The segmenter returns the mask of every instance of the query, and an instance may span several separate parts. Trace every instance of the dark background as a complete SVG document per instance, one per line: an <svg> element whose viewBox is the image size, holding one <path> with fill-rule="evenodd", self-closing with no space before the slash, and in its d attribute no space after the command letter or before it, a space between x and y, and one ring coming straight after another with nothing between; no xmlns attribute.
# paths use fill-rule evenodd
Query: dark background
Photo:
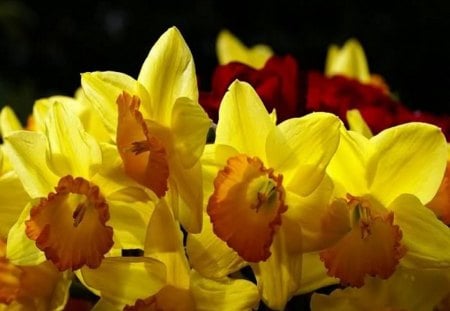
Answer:
<svg viewBox="0 0 450 311"><path fill-rule="evenodd" d="M216 63L215 40L218 33L222 28L227 28L236 35L247 45L265 43L271 46L278 55L290 53L298 59L302 69L323 69L327 47L332 43L340 44L350 37L355 37L362 43L367 55L371 71L383 75L391 88L407 106L437 112L450 112L450 10L449 1L398 1L382 7L378 1L285 1L281 0L263 1L135 1L36 1L0 0L0 106L9 105L16 109L21 118L25 119L36 99L56 94L71 95L79 85L81 72L99 70L116 70L137 77L140 67L152 45L167 28L174 25L179 28L192 51L200 79L207 81Z"/></svg>

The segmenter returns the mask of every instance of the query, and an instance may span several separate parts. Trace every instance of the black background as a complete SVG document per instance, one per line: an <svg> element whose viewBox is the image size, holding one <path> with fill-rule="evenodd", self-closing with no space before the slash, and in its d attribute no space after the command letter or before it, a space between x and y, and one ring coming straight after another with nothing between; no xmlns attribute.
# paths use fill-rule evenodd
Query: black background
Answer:
<svg viewBox="0 0 450 311"><path fill-rule="evenodd" d="M10 1L2 0L0 6L0 106L11 105L23 119L30 112L34 100L54 94L71 95L79 85L81 72L99 70L116 70L137 77L140 67L152 45L167 28L174 25L179 28L192 51L200 79L207 80L216 64L215 39L220 29L227 28L248 45L263 43L270 45L278 55L291 54L298 59L302 69L323 69L327 46L332 43L340 44L350 37L355 37L362 43L368 58L371 71L383 75L393 91L407 106L438 112L450 112L450 7L447 1L411 1L393 2L383 6L373 1L285 1L281 0L263 1L129 1Z"/></svg>

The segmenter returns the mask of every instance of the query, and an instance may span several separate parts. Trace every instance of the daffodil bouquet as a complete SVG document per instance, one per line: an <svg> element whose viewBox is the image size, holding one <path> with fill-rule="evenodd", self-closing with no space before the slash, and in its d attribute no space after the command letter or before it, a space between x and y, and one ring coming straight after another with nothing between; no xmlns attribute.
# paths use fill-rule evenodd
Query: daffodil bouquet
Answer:
<svg viewBox="0 0 450 311"><path fill-rule="evenodd" d="M94 71L81 74L81 85L73 97L58 95L36 101L25 128L10 107L4 106L0 115L1 144L0 155L0 310L68 310L75 285L92 294L93 310L291 310L295 297L306 297L311 310L446 310L450 309L450 222L449 149L446 137L450 131L450 118L409 111L394 95L381 77L370 73L361 45L352 38L342 48L331 46L324 72L300 72L294 56L277 56L266 44L248 48L226 29L217 36L218 63L211 80L211 91L198 84L193 56L177 27L170 28L156 41L144 62L137 79L116 71Z"/></svg>

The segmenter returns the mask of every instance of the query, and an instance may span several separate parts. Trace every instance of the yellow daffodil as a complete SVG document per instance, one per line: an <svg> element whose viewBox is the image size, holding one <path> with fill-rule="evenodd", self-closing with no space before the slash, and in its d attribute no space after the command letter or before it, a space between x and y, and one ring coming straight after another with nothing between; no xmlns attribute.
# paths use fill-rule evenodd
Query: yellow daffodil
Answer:
<svg viewBox="0 0 450 311"><path fill-rule="evenodd" d="M450 174L450 144L447 144L448 150L447 165L445 173L438 191L435 196L426 206L435 212L439 219L443 221L445 224L450 225L450 180L449 182ZM360 113L357 109L347 111L347 120L349 124L350 130L358 132L364 135L365 137L370 138L373 136L372 132Z"/></svg>
<svg viewBox="0 0 450 311"><path fill-rule="evenodd" d="M258 44L250 48L246 46L234 35L228 30L224 29L219 34L216 41L216 51L219 64L223 65L235 61L246 64L257 69L263 68L267 60L273 55L273 51L268 45Z"/></svg>
<svg viewBox="0 0 450 311"><path fill-rule="evenodd" d="M221 104L216 132L215 144L207 146L203 157L207 211L212 225L206 224L201 234L188 236L188 255L194 267L205 274L212 273L214 277L225 275L245 264L250 264L255 275L263 300L270 308L281 310L300 286L303 247L301 221L294 210L303 208L307 197L317 189L323 182L326 167L338 145L341 122L336 116L325 113L313 113L300 118L288 120L276 126L254 89L247 83L235 81L230 87ZM302 198L292 204L292 196ZM322 187L324 194L331 194ZM222 240L218 241L212 232Z"/></svg>
<svg viewBox="0 0 450 311"><path fill-rule="evenodd" d="M6 256L6 243L0 238L0 311L15 310L34 311L61 310L64 306L67 300L69 292L69 287L71 280L71 274L67 272L63 273L58 271L52 263L47 261L35 266L18 266L11 263Z"/></svg>
<svg viewBox="0 0 450 311"><path fill-rule="evenodd" d="M328 49L325 66L325 72L326 76L341 75L360 81L362 83L368 83L379 86L387 92L390 90L384 81L381 76L372 74L370 73L368 64L364 50L358 39L352 38L346 41L342 47L335 45L331 45Z"/></svg>
<svg viewBox="0 0 450 311"><path fill-rule="evenodd" d="M99 266L104 256L115 243L117 248L140 248L143 244L145 233L145 226L151 214L153 207L148 196L135 182L125 176L115 161L119 158L114 151L98 144L93 137L87 134L78 118L61 104L56 103L49 108L48 116L44 121L44 133L28 131L15 131L5 137L5 152L10 160L26 191L32 200L23 211L15 225L11 229L8 236L7 253L10 260L15 264L39 264L45 260L43 255L54 263L59 270L77 269L84 265L95 267Z"/></svg>
<svg viewBox="0 0 450 311"><path fill-rule="evenodd" d="M399 269L387 280L383 280L373 277L367 277L364 287L358 288L335 289L330 295L318 294L313 294L311 301L311 311L324 311L328 310L339 311L383 310L412 310L416 311L437 310L448 310L446 309L437 309L441 302L450 292L450 280L448 271L445 273L439 270L421 270Z"/></svg>
<svg viewBox="0 0 450 311"><path fill-rule="evenodd" d="M86 73L82 75L82 85L85 96L99 112L112 139L116 144L122 159L125 172L136 181L154 191L159 198L166 196L177 217L187 231L198 232L201 227L202 215L202 182L199 158L203 151L211 121L198 103L198 92L195 68L191 53L178 29L173 26L163 34L152 48L141 69L138 79L116 72L100 72Z"/></svg>
<svg viewBox="0 0 450 311"><path fill-rule="evenodd" d="M149 224L146 244L143 257L106 258L99 268L95 269L82 268L82 278L86 284L100 292L100 300L96 306L96 310L182 310L186 311L233 310L251 310L257 307L259 302L259 296L256 286L250 281L225 277L213 280L202 277L198 272L190 269L184 250L182 239L182 233L170 209L165 204L163 199L156 207Z"/></svg>
<svg viewBox="0 0 450 311"><path fill-rule="evenodd" d="M329 275L339 278L342 283L358 287L362 286L366 275L376 276L386 279L393 274L399 263L407 267L420 268L445 268L450 266L450 230L434 216L432 212L424 206L434 197L442 180L447 161L447 146L445 138L439 128L425 123L410 123L387 129L375 136L368 138L357 132L343 130L338 150L327 168L328 173L336 185L335 198L322 217L322 230L328 233L329 246L320 252L321 258L328 270Z"/></svg>

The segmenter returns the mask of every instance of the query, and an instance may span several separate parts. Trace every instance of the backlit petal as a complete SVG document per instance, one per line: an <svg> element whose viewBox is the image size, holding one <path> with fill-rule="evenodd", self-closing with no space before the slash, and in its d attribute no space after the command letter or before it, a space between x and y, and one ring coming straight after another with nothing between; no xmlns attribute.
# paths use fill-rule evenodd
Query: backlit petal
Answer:
<svg viewBox="0 0 450 311"><path fill-rule="evenodd" d="M282 138L275 131L271 131L267 140L266 151L269 165L274 168L283 173L285 187L290 190L304 196L309 194L318 186L324 175L325 169L335 152L339 144L341 121L333 114L321 113L312 113L300 118L289 119L285 121L278 126L282 134Z"/></svg>
<svg viewBox="0 0 450 311"><path fill-rule="evenodd" d="M57 183L59 178L49 169L46 161L47 143L47 139L43 134L29 131L21 131L13 133L5 138L5 143L4 147L5 155L7 156L24 186L25 189L32 198L44 197L53 190L53 186Z"/></svg>
<svg viewBox="0 0 450 311"><path fill-rule="evenodd" d="M186 168L191 168L199 159L203 151L206 141L206 136L211 125L211 121L205 112L198 103L193 102L191 99L184 97L176 100L172 113L172 123L171 128L173 132L175 152L177 153L183 167Z"/></svg>
<svg viewBox="0 0 450 311"><path fill-rule="evenodd" d="M257 286L261 293L262 299L265 304L272 309L277 310L283 310L286 304L293 295L299 290L301 282L302 264L302 255L303 257L301 234L301 228L298 223L284 216L282 220L282 225L275 235L272 245L270 250L272 254L266 261L250 264L253 270L257 281Z"/></svg>
<svg viewBox="0 0 450 311"><path fill-rule="evenodd" d="M246 47L241 41L228 30L222 30L219 34L216 43L216 51L219 64L223 65L235 61L249 65L257 69L263 68L267 60L273 55L273 51L269 46L261 44L256 45L250 48Z"/></svg>
<svg viewBox="0 0 450 311"><path fill-rule="evenodd" d="M164 200L160 200L156 206L147 228L147 236L144 251L145 255L156 259L162 262L166 266L167 274L167 283L182 288L189 288L189 266L186 257L183 244L183 237L179 225L175 220L171 210Z"/></svg>
<svg viewBox="0 0 450 311"><path fill-rule="evenodd" d="M338 284L339 280L336 278L330 277L327 273L327 271L321 260L318 252L314 252L310 253L303 253L301 286L296 295L302 294L311 293L317 290L317 289L324 288L331 285Z"/></svg>
<svg viewBox="0 0 450 311"><path fill-rule="evenodd" d="M347 121L349 124L350 130L358 132L364 136L369 139L373 136L372 132L363 118L360 112L356 109L351 109L353 110L348 110L346 116Z"/></svg>
<svg viewBox="0 0 450 311"><path fill-rule="evenodd" d="M432 310L445 295L448 291L448 279L440 270L416 270L398 269L388 280L382 280L378 278L370 277L366 278L366 285L358 289L354 288L338 289L334 291L329 295L317 294L313 294L311 301L311 310L328 310L332 311L336 310L345 311L376 310L419 310L421 311Z"/></svg>
<svg viewBox="0 0 450 311"><path fill-rule="evenodd" d="M22 184L15 173L12 171L2 175L0 173L0 187L7 190L0 191L0 209L1 213L0 224L0 239L6 239L9 230L17 220L23 209L30 200L30 198L23 188Z"/></svg>
<svg viewBox="0 0 450 311"><path fill-rule="evenodd" d="M107 71L105 72L99 72L83 73L81 77L81 82L84 93L86 97L93 106L99 112L104 124L110 135L112 140L115 141L116 135L118 113L116 101L119 95L124 91L130 94L135 94L145 102L149 101L148 94L144 87L131 77L125 74L117 72Z"/></svg>
<svg viewBox="0 0 450 311"><path fill-rule="evenodd" d="M2 136L6 136L13 131L18 130L22 130L23 128L19 120L14 111L11 107L7 106L5 106L1 109L0 114L0 137Z"/></svg>
<svg viewBox="0 0 450 311"><path fill-rule="evenodd" d="M423 123L409 123L390 128L373 137L370 142L374 147L374 151L367 165L367 177L371 193L386 207L400 194L409 193L416 195L424 204L428 203L435 195L442 180L446 167L448 154L446 140L440 129L432 125Z"/></svg>
<svg viewBox="0 0 450 311"><path fill-rule="evenodd" d="M29 216L32 206L31 202L25 206L22 212L17 221L12 227L9 232L7 242L7 256L9 260L13 263L17 265L36 265L41 263L46 260L44 253L36 247L35 241L29 239L25 233L26 229L25 221Z"/></svg>
<svg viewBox="0 0 450 311"><path fill-rule="evenodd" d="M222 278L242 268L247 264L234 250L227 246L227 244L213 233L212 224L210 223L208 215L205 212L204 216L203 227L200 234L188 234L186 249L189 261L193 269L194 269L204 276L210 278Z"/></svg>
<svg viewBox="0 0 450 311"><path fill-rule="evenodd" d="M102 158L100 147L93 137L87 134L77 116L59 103L55 102L50 108L49 112L48 119L45 123L45 129L49 144L48 163L57 176L63 176L69 174L82 177L87 178L95 174L101 164Z"/></svg>
<svg viewBox="0 0 450 311"><path fill-rule="evenodd" d="M264 156L266 151L266 141L269 131L275 127L264 105L255 90L246 82L235 81L230 86L222 101L219 112L219 120L217 126L215 143L227 145L231 146L241 152L251 155Z"/></svg>
<svg viewBox="0 0 450 311"><path fill-rule="evenodd" d="M164 264L154 259L143 257L111 257L104 260L98 268L92 269L85 267L81 269L83 278L87 285L98 290L103 298L123 307L124 305L134 303L137 299L147 297L159 291L165 285L166 271Z"/></svg>
<svg viewBox="0 0 450 311"><path fill-rule="evenodd" d="M192 294L195 299L196 307L196 311L224 310L222 311L240 311L255 310L259 303L259 294L255 285L248 280L222 278L218 280L207 279L202 277L199 273L192 269L191 276L191 290Z"/></svg>
<svg viewBox="0 0 450 311"><path fill-rule="evenodd" d="M169 182L169 187L171 190L168 194L168 201L175 210L175 215L182 225L185 230L191 233L196 233L200 232L202 226L203 198L202 175L201 165L199 161L192 167L188 169L184 169L179 161L172 159L170 163L171 175Z"/></svg>
<svg viewBox="0 0 450 311"><path fill-rule="evenodd" d="M367 62L363 48L359 42L356 39L352 38L345 42L342 48L339 48L335 46L331 46L327 56L325 68L325 74L328 76L339 75L343 75L347 77L356 79L364 83L368 83L370 80L370 74Z"/></svg>
<svg viewBox="0 0 450 311"><path fill-rule="evenodd" d="M198 100L198 88L194 62L190 51L179 30L175 27L171 27L159 38L150 51L141 68L138 79L141 84L144 85L151 97L151 101L148 110L150 119L156 120L164 125L169 127L171 123L172 110L177 99L181 97L187 97L196 103Z"/></svg>
<svg viewBox="0 0 450 311"><path fill-rule="evenodd" d="M399 225L403 233L403 238L402 243L404 243L408 251L402 260L402 264L414 268L446 268L450 267L450 230L445 224L438 220L432 211L422 205L416 197L408 194L404 194L397 198L389 207L395 214L395 223Z"/></svg>
<svg viewBox="0 0 450 311"><path fill-rule="evenodd" d="M366 178L366 168L367 158L372 151L369 140L361 134L343 129L341 135L338 149L334 155L327 168L327 172L335 182L343 186L345 193L339 193L336 195L344 197L348 193L358 196L368 193L368 188Z"/></svg>

